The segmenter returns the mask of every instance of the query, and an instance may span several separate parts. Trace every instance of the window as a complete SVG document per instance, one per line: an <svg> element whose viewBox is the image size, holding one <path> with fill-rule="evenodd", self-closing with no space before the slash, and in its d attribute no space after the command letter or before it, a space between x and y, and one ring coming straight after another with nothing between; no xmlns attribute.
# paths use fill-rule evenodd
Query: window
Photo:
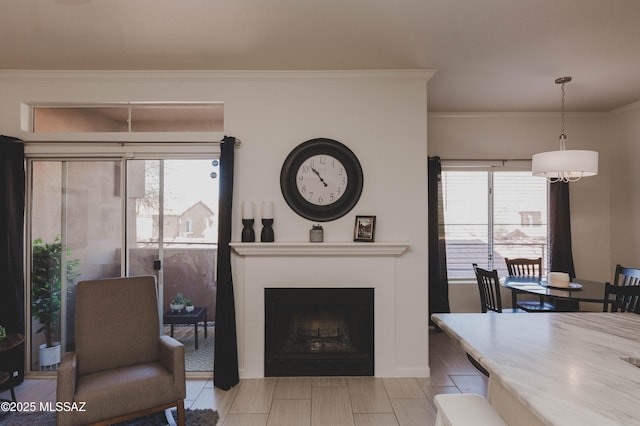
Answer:
<svg viewBox="0 0 640 426"><path fill-rule="evenodd" d="M184 104L178 103L156 104L134 104L88 105L65 105L37 106L33 107L33 133L84 132L88 133L115 132L135 133L142 132L190 132L223 131L223 122L224 104L216 102L208 103Z"/></svg>
<svg viewBox="0 0 640 426"><path fill-rule="evenodd" d="M445 171L442 175L442 181L448 276L451 281L474 279L472 262L489 269L497 269L500 275L507 275L504 257L512 258L521 257L532 258L543 257L543 269L547 269L548 239L547 225L548 185L544 178L530 176L531 172L495 171Z"/></svg>

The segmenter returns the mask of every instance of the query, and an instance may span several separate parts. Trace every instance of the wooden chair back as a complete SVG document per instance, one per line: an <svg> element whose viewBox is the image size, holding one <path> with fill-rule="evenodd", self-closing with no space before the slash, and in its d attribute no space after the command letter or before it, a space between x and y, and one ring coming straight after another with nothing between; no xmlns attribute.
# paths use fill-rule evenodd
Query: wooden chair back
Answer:
<svg viewBox="0 0 640 426"><path fill-rule="evenodd" d="M542 274L542 258L533 259L525 258L516 258L512 259L508 258L505 258L506 265L510 276L525 276L536 277L541 280Z"/></svg>
<svg viewBox="0 0 640 426"><path fill-rule="evenodd" d="M490 271L480 268L475 262L473 266L477 280L478 287L480 295L481 306L482 312L493 311L500 313L502 313L502 304L500 292L499 276L496 270Z"/></svg>
<svg viewBox="0 0 640 426"><path fill-rule="evenodd" d="M634 268L624 267L617 263L614 278L614 285L621 286L635 286L640 285L640 269Z"/></svg>
<svg viewBox="0 0 640 426"><path fill-rule="evenodd" d="M640 314L640 285L628 285L624 286L611 284L607 282L605 285L605 290L603 312L631 312ZM615 296L612 302L610 299L613 294ZM607 306L611 304L610 310Z"/></svg>

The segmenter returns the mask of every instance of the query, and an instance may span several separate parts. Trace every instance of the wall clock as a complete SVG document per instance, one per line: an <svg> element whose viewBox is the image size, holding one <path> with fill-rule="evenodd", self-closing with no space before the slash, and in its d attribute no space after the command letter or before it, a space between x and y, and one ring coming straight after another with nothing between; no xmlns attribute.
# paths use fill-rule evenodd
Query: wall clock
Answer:
<svg viewBox="0 0 640 426"><path fill-rule="evenodd" d="M355 154L345 145L335 140L324 138L315 138L302 143L293 149L286 158L281 169L280 182L282 193L287 203L296 213L305 218L313 221L324 222L338 219L351 211L359 199L363 189L363 174L361 165Z"/></svg>

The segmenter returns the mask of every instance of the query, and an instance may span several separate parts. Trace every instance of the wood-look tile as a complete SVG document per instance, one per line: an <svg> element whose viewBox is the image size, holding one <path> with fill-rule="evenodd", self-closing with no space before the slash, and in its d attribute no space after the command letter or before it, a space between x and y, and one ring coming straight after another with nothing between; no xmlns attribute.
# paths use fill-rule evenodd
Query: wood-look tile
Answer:
<svg viewBox="0 0 640 426"><path fill-rule="evenodd" d="M398 422L396 418L395 414L386 413L382 413L368 414L354 414L355 426L398 426Z"/></svg>
<svg viewBox="0 0 640 426"><path fill-rule="evenodd" d="M241 381L239 390L230 411L232 413L269 413L275 390L277 379L273 378L266 378L262 379L246 379Z"/></svg>
<svg viewBox="0 0 640 426"><path fill-rule="evenodd" d="M433 426L435 422L435 410L432 405L433 394L460 392L448 374L454 375L461 389L478 391L473 387L483 381L478 372L467 362L466 354L443 333L437 333L435 342L430 345L430 363L432 376L428 378L388 380L384 390L402 398L392 400L382 396L380 383L385 384L385 379L369 377L339 377L242 379L240 384L226 391L214 387L213 380L188 379L186 408L197 409L211 408L217 410L220 416L219 426L284 425L306 426L327 425L388 426L409 425ZM55 401L56 381L53 377L42 379L28 378L16 388L16 395L19 401ZM414 386L405 384L415 381L425 395L418 398L406 398L407 395L416 394ZM9 397L9 391L0 392L0 397ZM387 412L387 403L394 412ZM481 392L473 392L483 394L487 391L483 388ZM303 395L308 395L303 399L296 399ZM364 410L371 410L374 412L360 412Z"/></svg>
<svg viewBox="0 0 640 426"><path fill-rule="evenodd" d="M455 386L435 386L431 387L427 386L427 387L423 386L422 388L427 397L427 400L433 404L434 396L438 394L457 394L461 393L459 389Z"/></svg>
<svg viewBox="0 0 640 426"><path fill-rule="evenodd" d="M275 390L274 399L311 399L312 378L306 377L289 377L278 378Z"/></svg>
<svg viewBox="0 0 640 426"><path fill-rule="evenodd" d="M238 385L228 391L224 391L220 389L211 387L204 387L199 394L196 400L195 400L186 408L195 409L206 409L208 408L217 410L220 416L221 420L229 413L238 391Z"/></svg>
<svg viewBox="0 0 640 426"><path fill-rule="evenodd" d="M430 377L422 378L417 378L419 385L423 387L428 386L455 386L454 382L451 379L445 370L441 367L439 368L432 365L430 368L431 369L431 373Z"/></svg>
<svg viewBox="0 0 640 426"><path fill-rule="evenodd" d="M345 377L312 377L312 386L347 386L347 381Z"/></svg>
<svg viewBox="0 0 640 426"><path fill-rule="evenodd" d="M353 413L392 413L393 409L390 402L382 379L370 378L350 378L348 381L349 394L350 394Z"/></svg>
<svg viewBox="0 0 640 426"><path fill-rule="evenodd" d="M460 389L461 393L473 393L481 395L486 397L486 392L488 380L485 376L481 375L451 375L450 377L455 384L458 389Z"/></svg>
<svg viewBox="0 0 640 426"><path fill-rule="evenodd" d="M350 402L348 387L338 386L317 386L312 388L312 407L311 426L354 426L352 408Z"/></svg>
<svg viewBox="0 0 640 426"><path fill-rule="evenodd" d="M186 383L186 400L195 401L200 393L203 389L208 381L205 379L200 380L188 380Z"/></svg>
<svg viewBox="0 0 640 426"><path fill-rule="evenodd" d="M266 426L267 424L268 414L258 414L236 413L229 414L222 422L220 426Z"/></svg>
<svg viewBox="0 0 640 426"><path fill-rule="evenodd" d="M428 402L426 398L420 399L391 399L391 403L393 407L400 426L416 426L435 425L436 411L434 407Z"/></svg>
<svg viewBox="0 0 640 426"><path fill-rule="evenodd" d="M389 398L425 398L426 396L422 390L416 378L384 378L384 384Z"/></svg>
<svg viewBox="0 0 640 426"><path fill-rule="evenodd" d="M277 399L273 401L268 420L267 426L311 426L311 399Z"/></svg>
<svg viewBox="0 0 640 426"><path fill-rule="evenodd" d="M477 374L478 372L468 360L467 355L461 348L458 343L454 341L443 332L430 332L429 340L430 356L429 361L431 370L441 371L445 371L449 374L463 375L468 374Z"/></svg>

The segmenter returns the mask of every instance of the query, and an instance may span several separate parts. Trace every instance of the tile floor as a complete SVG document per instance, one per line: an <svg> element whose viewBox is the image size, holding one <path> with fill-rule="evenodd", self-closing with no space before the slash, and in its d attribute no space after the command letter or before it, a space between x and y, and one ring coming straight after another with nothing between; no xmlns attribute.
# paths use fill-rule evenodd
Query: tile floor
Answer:
<svg viewBox="0 0 640 426"><path fill-rule="evenodd" d="M214 387L211 379L191 379L187 381L186 408L212 408L218 410L220 417L219 426L288 426L361 426L385 426L434 425L436 413L432 401L435 394L460 392L486 394L487 381L468 361L464 352L443 333L430 331L430 356L431 378L321 377L270 378L242 380L240 384L228 391L223 391ZM42 401L55 400L55 379L28 379L16 389L16 397L21 401L33 400ZM0 398L8 397L8 392L0 392Z"/></svg>

